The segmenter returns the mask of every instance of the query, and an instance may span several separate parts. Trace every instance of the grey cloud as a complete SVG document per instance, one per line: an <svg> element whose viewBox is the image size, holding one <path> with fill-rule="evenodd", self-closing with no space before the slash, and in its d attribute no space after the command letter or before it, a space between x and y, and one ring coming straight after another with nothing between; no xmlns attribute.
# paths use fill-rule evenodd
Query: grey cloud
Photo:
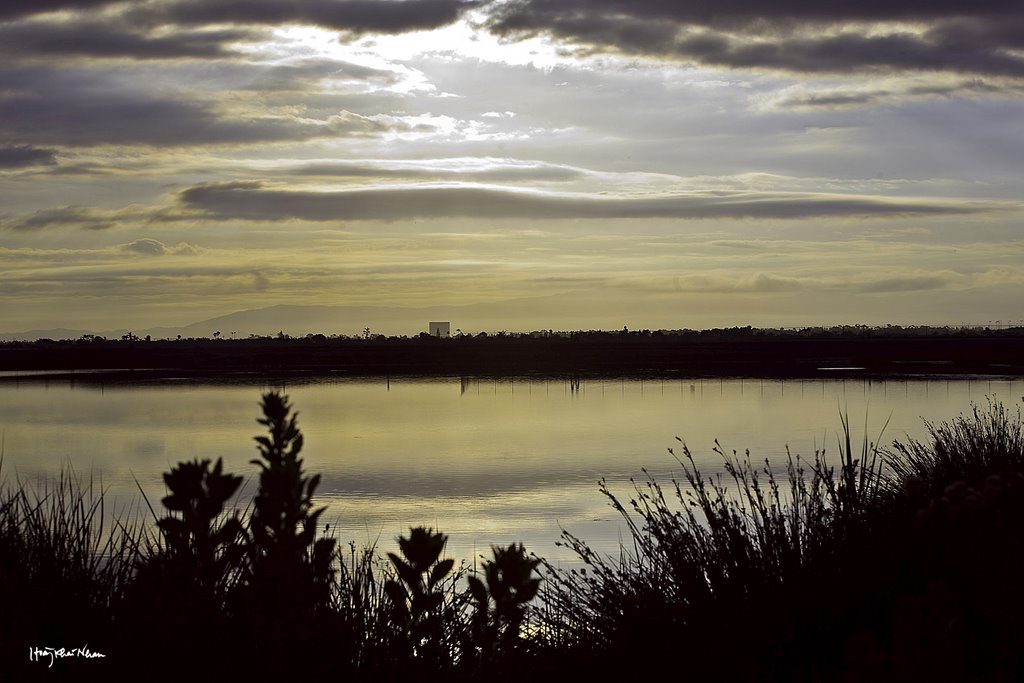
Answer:
<svg viewBox="0 0 1024 683"><path fill-rule="evenodd" d="M926 34L928 39L951 46L964 46L968 47L987 44L995 44L1010 48L1024 48L1024 18L1020 14L1019 4L1011 14L999 17L997 21L987 21L978 17L964 17L941 23L931 28Z"/></svg>
<svg viewBox="0 0 1024 683"><path fill-rule="evenodd" d="M754 252L762 252L766 251L766 247L765 243L746 240L730 239L709 240L708 245L710 246Z"/></svg>
<svg viewBox="0 0 1024 683"><path fill-rule="evenodd" d="M396 72L336 60L320 59L311 59L302 61L266 67L255 68L250 65L240 66L239 78L232 83L232 87L237 87L239 81L247 83L246 87L263 91L274 90L278 91L303 89L309 84L325 79L335 79L382 82L388 84L394 84L399 80Z"/></svg>
<svg viewBox="0 0 1024 683"><path fill-rule="evenodd" d="M681 3L664 0L642 0L626 4L612 0L521 0L494 6L488 27L502 36L548 34L598 49L692 60L714 65L746 69L768 68L801 72L845 72L863 70L932 70L1024 76L1024 59L1007 51L1019 48L1023 40L1019 3L1008 0L989 0L972 4L910 0L833 3L804 0L765 3L748 0L701 1ZM890 23L903 21L928 22L929 29L920 34L894 28ZM870 32L850 24L874 24Z"/></svg>
<svg viewBox="0 0 1024 683"><path fill-rule="evenodd" d="M673 279L673 290L679 292L702 293L778 293L800 291L811 287L817 286L818 282L798 278L786 277L765 273L759 273L751 277L728 277L717 275L698 275L678 276Z"/></svg>
<svg viewBox="0 0 1024 683"><path fill-rule="evenodd" d="M321 81L329 79L350 82L368 82L375 86L395 84L401 77L391 70L368 67L341 60L322 58L308 58L273 64L223 60L204 64L201 68L185 66L176 71L175 78L187 80L193 74L200 74L205 91L253 91L291 108L296 104L295 94L299 92L304 112L318 111L337 112L339 108L353 108L352 102L359 102L380 111L382 103L389 109L395 109L394 103L370 99L364 103L353 93L338 93L334 86L327 95L315 86ZM317 106L316 99L327 97L331 100L323 106Z"/></svg>
<svg viewBox="0 0 1024 683"><path fill-rule="evenodd" d="M5 0L0 6L0 20L4 20L63 10L87 10L100 8L120 2L122 0L47 0L43 2L36 0Z"/></svg>
<svg viewBox="0 0 1024 683"><path fill-rule="evenodd" d="M178 197L186 207L204 211L214 217L254 220L400 220L447 217L544 219L715 218L804 218L826 216L878 216L971 213L991 208L981 204L963 205L938 201L897 200L875 197L790 193L711 192L648 196L618 197L589 194L550 194L471 186L432 186L323 192L296 191L270 188L259 182L230 182L198 185L183 190Z"/></svg>
<svg viewBox="0 0 1024 683"><path fill-rule="evenodd" d="M157 208L135 205L117 209L106 209L87 206L72 205L38 210L28 215L0 220L0 229L24 232L61 228L72 228L90 230L104 230L129 224L152 223L169 223L191 218L177 209ZM153 247L147 243L153 240L141 240L125 247L134 245L131 250L139 251Z"/></svg>
<svg viewBox="0 0 1024 683"><path fill-rule="evenodd" d="M866 106L889 101L902 101L909 97L951 97L964 94L977 93L993 94L1019 92L1021 88L1010 85L999 85L978 79L971 79L949 84L917 85L908 85L902 88L863 90L833 90L814 92L803 92L787 96L778 101L778 105L782 107L813 108L842 108Z"/></svg>
<svg viewBox="0 0 1024 683"><path fill-rule="evenodd" d="M0 145L0 169L5 169L38 166L51 166L57 163L55 150L38 148L26 145Z"/></svg>
<svg viewBox="0 0 1024 683"><path fill-rule="evenodd" d="M40 210L26 217L9 221L5 221L4 226L15 231L31 231L49 228L57 226L66 227L74 227L95 230L107 229L114 225L114 220L106 213L89 207L75 206L67 206L55 208Z"/></svg>
<svg viewBox="0 0 1024 683"><path fill-rule="evenodd" d="M302 164L291 168L286 172L290 175L305 176L376 178L401 178L414 180L445 179L471 180L495 182L532 181L551 181L555 182L576 180L588 175L585 171L575 167L538 162L528 163L510 163L500 160L489 163L463 164L458 159L452 160L441 159L423 163L399 163L347 161L314 162Z"/></svg>
<svg viewBox="0 0 1024 683"><path fill-rule="evenodd" d="M936 274L884 278L862 285L859 289L864 292L871 293L894 293L941 289L945 288L963 281L963 276L956 273L945 272Z"/></svg>
<svg viewBox="0 0 1024 683"><path fill-rule="evenodd" d="M239 144L282 141L299 141L330 136L367 136L402 127L401 122L383 122L346 111L321 120L282 116L253 116L249 118L234 118L220 114L210 105L176 96L124 90L84 70L15 69L0 73L0 89L6 89L6 97L0 98L0 127L11 141L32 145L92 146L102 144L139 144L155 146L175 146L205 144Z"/></svg>
<svg viewBox="0 0 1024 683"><path fill-rule="evenodd" d="M845 32L838 35L809 38L797 37L768 42L722 36L685 38L673 45L676 55L713 65L744 69L765 68L814 73L846 72L870 69L899 69L928 70L1024 76L1024 59L987 46L951 50L947 44L927 42L911 34L871 36Z"/></svg>
<svg viewBox="0 0 1024 683"><path fill-rule="evenodd" d="M307 23L354 33L394 33L435 28L452 23L466 10L478 6L480 2L456 0L165 0L161 2L135 3L123 14L128 20L141 25L165 25L171 23L190 25L220 24L251 25L274 25L294 23ZM120 0L6 0L0 6L0 20L10 20L64 10L91 11L123 4Z"/></svg>
<svg viewBox="0 0 1024 683"><path fill-rule="evenodd" d="M514 0L493 6L492 23L497 30L509 30L546 28L559 19L574 19L598 15L675 22L698 25L722 25L729 26L762 22L811 22L888 21L938 19L962 16L983 18L1017 14L1020 8L1017 0L979 0L968 5L959 0L863 0L858 2L824 3L817 0L785 0L769 3L758 0L692 0L684 3L673 0L636 0L626 3L616 0Z"/></svg>
<svg viewBox="0 0 1024 683"><path fill-rule="evenodd" d="M171 22L190 25L205 24L251 24L274 25L293 23L311 24L356 34L367 33L399 34L403 32L436 28L450 24L459 18L463 12L480 4L461 0L180 0L146 5L130 12L136 20L160 23Z"/></svg>
<svg viewBox="0 0 1024 683"><path fill-rule="evenodd" d="M0 54L9 60L30 57L48 58L57 55L84 57L149 59L223 57L234 52L226 46L232 42L257 40L264 33L243 29L189 30L153 34L107 22L95 21L36 21L0 24Z"/></svg>

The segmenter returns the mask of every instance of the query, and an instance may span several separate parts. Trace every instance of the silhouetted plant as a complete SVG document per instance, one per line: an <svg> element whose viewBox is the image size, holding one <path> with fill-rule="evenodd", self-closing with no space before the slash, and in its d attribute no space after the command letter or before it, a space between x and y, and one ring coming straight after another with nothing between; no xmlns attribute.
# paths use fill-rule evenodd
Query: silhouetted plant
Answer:
<svg viewBox="0 0 1024 683"><path fill-rule="evenodd" d="M376 552L375 544L357 550L355 542L350 542L347 562L341 555L333 605L338 621L334 630L332 646L340 669L349 673L362 672L368 679L373 673L387 669L396 656L391 647L394 643L393 605L383 589L384 582L378 578L388 573L390 569Z"/></svg>
<svg viewBox="0 0 1024 683"><path fill-rule="evenodd" d="M910 487L908 493L930 497L940 496L948 486L958 481L966 482L973 486L981 486L988 475L1024 471L1024 423L1019 406L1013 415L998 401L988 397L985 409L973 404L970 416L962 414L952 420L938 425L925 421L930 439L921 441L910 439L905 443L895 442L891 449L885 451L886 462L895 474L896 489Z"/></svg>
<svg viewBox="0 0 1024 683"><path fill-rule="evenodd" d="M312 497L320 480L320 475L305 476L299 456L304 441L286 396L270 392L263 396L261 406L264 416L257 421L268 428L269 435L255 437L262 458L251 461L260 467L259 488L253 503L249 524L248 581L236 598L236 609L249 630L253 646L259 654L257 669L269 675L277 675L300 664L307 667L298 671L313 672L318 660L298 658L305 649L326 649L334 575L335 539L316 538L318 521L325 508L313 509Z"/></svg>
<svg viewBox="0 0 1024 683"><path fill-rule="evenodd" d="M255 583L264 582L268 590L280 596L280 586L290 586L301 591L298 595L289 595L288 599L308 610L326 604L334 571L332 565L335 542L332 538L316 538L318 520L326 508L312 509L312 497L320 480L319 474L307 478L302 470L303 460L297 456L303 447L303 438L297 426L297 413L293 415L287 397L270 391L263 396L262 409L265 416L257 421L267 426L270 436L255 436L262 458L250 461L260 467L259 489L254 501L249 527L252 535L253 570ZM313 592L302 596L302 591L308 585Z"/></svg>
<svg viewBox="0 0 1024 683"><path fill-rule="evenodd" d="M211 471L209 460L182 462L163 476L170 494L162 499L163 506L181 516L168 516L158 521L166 546L167 559L173 565L175 573L189 577L201 591L212 596L220 594L226 589L230 571L241 559L242 545L238 542L244 537L244 529L237 514L217 524L226 502L238 490L243 477L223 473L223 460L219 458Z"/></svg>
<svg viewBox="0 0 1024 683"><path fill-rule="evenodd" d="M643 650L656 658L686 656L696 677L718 675L744 679L757 676L755 656L729 657L733 642L717 637L738 611L752 619L775 611L810 609L809 596L828 585L823 575L845 583L844 600L871 584L846 563L871 534L874 504L882 487L881 470L875 448L866 441L859 455L853 451L846 421L838 474L819 452L807 466L800 458L790 457L786 467L788 486L784 488L766 462L762 469L716 445L715 450L724 460L725 477L704 478L684 443L682 458L676 458L684 473L686 486L673 479L675 505L653 476L634 484L635 496L625 506L602 482L601 489L626 522L633 546L616 559L598 555L580 538L563 531L564 543L578 554L586 567L567 571L546 564L555 589L549 593L542 633L609 661L623 662ZM819 636L802 624L790 622L791 630L765 628L764 637L743 646L795 658L802 639ZM840 657L829 645L812 651L819 660L803 658L799 670L814 673L818 662ZM822 617L821 634L841 621ZM784 670L771 674L786 679Z"/></svg>
<svg viewBox="0 0 1024 683"><path fill-rule="evenodd" d="M56 475L45 478L37 487L17 479L12 488L4 481L0 495L0 680L28 680L40 670L24 656L26 647L61 642L80 642L85 636L95 652L110 648L112 636L113 606L118 602L138 559L138 539L144 534L138 521L114 519L108 531L103 495L91 476L84 480L67 465ZM102 663L92 669L103 671ZM4 459L0 445L0 466Z"/></svg>
<svg viewBox="0 0 1024 683"><path fill-rule="evenodd" d="M528 604L536 597L542 579L536 572L541 559L528 557L523 545L512 543L507 548L492 546L493 559L483 563L483 572L486 583L474 575L467 578L474 611L471 618L471 640L468 644L471 657L479 658L485 667L496 663L510 656L517 650Z"/></svg>
<svg viewBox="0 0 1024 683"><path fill-rule="evenodd" d="M228 622L227 603L232 590L237 588L245 547L243 526L237 512L225 519L225 504L241 485L242 477L224 473L221 459L211 468L209 459L180 463L163 476L170 493L161 500L169 514L156 522L162 541L155 544L143 538L140 561L135 576L118 608L119 633L130 653L121 655L125 665L144 662L144 653L156 650L189 652L200 659L217 659L217 666L227 665L219 648L224 646ZM183 660L170 656L156 675L157 680L174 679L185 672L189 665Z"/></svg>
<svg viewBox="0 0 1024 683"><path fill-rule="evenodd" d="M392 604L394 618L404 633L408 635L410 649L407 654L438 664L447 659L442 609L445 601L445 594L440 588L453 569L454 559L439 559L447 541L447 536L424 527L411 528L408 538L399 536L398 541L402 557L389 551L388 556L399 580L390 579L385 582L384 589Z"/></svg>
<svg viewBox="0 0 1024 683"><path fill-rule="evenodd" d="M463 675L468 679L596 677L603 680L631 672L638 658L653 665L686 661L689 676L703 680L1020 680L1024 669L1024 542L1024 428L998 404L930 429L932 443L894 444L885 481L877 451L867 440L854 452L846 418L838 468L817 453L812 461L789 457L784 478L716 445L724 474L705 479L684 443L678 462L686 475L670 495L649 474L625 505L602 483L601 489L625 520L633 545L617 559L600 556L578 538L564 532L564 543L577 552L586 568L563 571L548 564L543 584L537 568L543 563L518 544L492 548L493 558L457 592L464 570L442 556L448 537L425 527L412 528L385 561L369 547L337 565L334 538L316 538L321 510L311 503L320 478L302 472L302 434L286 397L271 392L262 398L260 483L248 521L224 509L242 480L207 460L183 461L165 475L167 516L157 521L158 541L142 527L116 523L115 534L104 533L102 495L67 472L38 491L20 483L0 498L0 680L26 678L24 666L7 666L6 654L24 660L22 641L69 643L87 632L90 646L113 642L115 680L151 663L152 652L162 653L157 679L181 681L202 660L204 677L265 678L343 673L360 680L428 680ZM544 605L530 605L544 586Z"/></svg>

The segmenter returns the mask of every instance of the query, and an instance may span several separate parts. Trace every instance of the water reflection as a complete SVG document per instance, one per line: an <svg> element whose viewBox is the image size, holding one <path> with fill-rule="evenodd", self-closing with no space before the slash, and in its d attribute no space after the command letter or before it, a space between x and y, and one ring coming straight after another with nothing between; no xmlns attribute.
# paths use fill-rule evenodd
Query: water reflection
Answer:
<svg viewBox="0 0 1024 683"><path fill-rule="evenodd" d="M604 476L614 492L628 493L630 476L640 476L642 466L663 480L680 473L667 451L677 435L687 443L704 472L722 470L712 448L717 438L726 450L750 450L753 459L779 461L789 449L809 456L822 447L835 453L842 410L850 415L854 438L875 440L888 419L881 443L925 434L922 417L936 422L954 417L988 395L1013 404L1021 398L1021 379L864 380L656 379L591 379L463 378L416 380L391 377L374 380L308 381L283 385L167 383L97 385L54 381L5 385L0 403L4 436L4 476L30 478L56 472L66 461L101 478L115 509L139 498L136 478L154 504L164 493L161 475L183 459L224 457L225 469L247 476L240 495L243 507L256 489L253 436L262 430L255 422L261 390L285 388L299 412L299 424L305 436L306 470L324 475L317 496L330 507L324 518L344 541L368 542L378 538L388 547L411 526L425 524L449 533L451 552L467 559L495 544L519 541L550 558L561 557L554 545L561 525L609 552L617 552L621 529L595 483Z"/></svg>

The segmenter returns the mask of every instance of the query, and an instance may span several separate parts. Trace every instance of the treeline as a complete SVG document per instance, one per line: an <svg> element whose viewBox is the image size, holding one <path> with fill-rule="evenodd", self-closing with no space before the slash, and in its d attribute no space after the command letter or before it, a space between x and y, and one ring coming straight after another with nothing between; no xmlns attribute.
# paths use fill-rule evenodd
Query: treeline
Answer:
<svg viewBox="0 0 1024 683"><path fill-rule="evenodd" d="M459 328L446 339L460 340L479 339L530 339L563 338L584 340L685 338L706 340L764 338L825 338L848 337L868 338L903 337L1007 337L1024 336L1024 324L1000 324L991 325L936 326L932 325L866 325L862 324L773 328L746 326L698 329L630 329L625 325L622 330L556 330L552 329L527 331L463 331ZM199 343L210 341L312 342L317 343L344 341L383 342L432 338L426 331L411 335L386 335L372 332L368 326L362 333L353 335L316 333L290 334L282 330L275 334L237 334L223 335L219 330L207 336L153 337L149 335L137 335L130 331L116 337L87 334L74 338L24 340L0 338L0 346L77 346L123 342L166 342Z"/></svg>
<svg viewBox="0 0 1024 683"><path fill-rule="evenodd" d="M55 371L134 370L143 378L168 372L193 377L215 377L234 374L286 376L304 375L529 376L639 376L684 377L737 376L783 378L849 376L884 376L930 374L1024 375L1024 335L1015 329L982 331L919 329L765 330L738 328L727 330L664 332L637 331L475 335L458 335L449 339L420 336L405 338L367 334L365 338L332 338L321 335L236 339L148 340L143 339L107 340L97 338L55 342L49 341L0 343L0 371Z"/></svg>

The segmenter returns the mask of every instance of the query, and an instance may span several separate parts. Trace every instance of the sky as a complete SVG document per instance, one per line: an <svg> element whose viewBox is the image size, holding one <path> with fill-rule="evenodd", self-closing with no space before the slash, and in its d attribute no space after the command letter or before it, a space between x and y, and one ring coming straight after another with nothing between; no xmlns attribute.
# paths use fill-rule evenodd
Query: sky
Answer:
<svg viewBox="0 0 1024 683"><path fill-rule="evenodd" d="M238 311L285 304L370 307L360 320L324 320L324 332L356 333L373 324L373 307L470 307L452 329L637 329L856 324L974 324L1020 322L1024 269L1024 12L1018 0L692 1L622 0L6 0L0 7L0 330L174 327ZM492 305L504 318L479 314Z"/></svg>

